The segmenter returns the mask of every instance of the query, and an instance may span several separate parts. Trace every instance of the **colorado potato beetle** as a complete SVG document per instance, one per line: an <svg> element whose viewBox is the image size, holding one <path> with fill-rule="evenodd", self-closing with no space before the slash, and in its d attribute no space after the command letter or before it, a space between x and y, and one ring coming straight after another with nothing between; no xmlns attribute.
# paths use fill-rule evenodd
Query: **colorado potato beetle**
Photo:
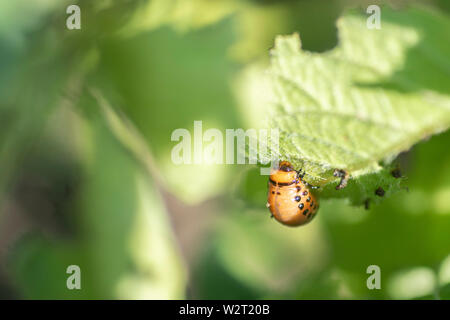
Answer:
<svg viewBox="0 0 450 320"><path fill-rule="evenodd" d="M269 179L268 201L267 205L273 217L282 224L290 226L296 226L303 225L311 221L315 216L319 207L318 198L310 190L316 188L303 181L304 174L294 169L288 161L281 161L278 168L272 169Z"/></svg>

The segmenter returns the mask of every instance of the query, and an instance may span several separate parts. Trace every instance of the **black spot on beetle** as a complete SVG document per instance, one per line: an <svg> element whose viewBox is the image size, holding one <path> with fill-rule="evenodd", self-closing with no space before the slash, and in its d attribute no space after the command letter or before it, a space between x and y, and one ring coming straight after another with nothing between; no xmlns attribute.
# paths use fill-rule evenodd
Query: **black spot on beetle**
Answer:
<svg viewBox="0 0 450 320"><path fill-rule="evenodd" d="M304 210L303 215L305 215L306 216L309 212L308 208L307 210L306 208L305 211Z"/></svg>
<svg viewBox="0 0 450 320"><path fill-rule="evenodd" d="M311 217L311 213L309 213L307 217L309 220Z"/></svg>
<svg viewBox="0 0 450 320"><path fill-rule="evenodd" d="M280 195L280 192L277 192L277 195Z"/></svg>
<svg viewBox="0 0 450 320"><path fill-rule="evenodd" d="M295 199L295 201L299 202L301 199L301 197L300 196L296 196Z"/></svg>
<svg viewBox="0 0 450 320"><path fill-rule="evenodd" d="M311 200L311 198L309 197L305 200L308 202L312 201Z"/></svg>
<svg viewBox="0 0 450 320"><path fill-rule="evenodd" d="M311 202L310 206L313 207L314 205L314 201L311 201Z"/></svg>
<svg viewBox="0 0 450 320"><path fill-rule="evenodd" d="M382 187L378 187L375 191L375 194L378 196L383 197L385 195L385 191Z"/></svg>
<svg viewBox="0 0 450 320"><path fill-rule="evenodd" d="M272 194L275 194L275 191L272 191Z"/></svg>
<svg viewBox="0 0 450 320"><path fill-rule="evenodd" d="M296 188L297 192L301 191L301 187L297 185Z"/></svg>
<svg viewBox="0 0 450 320"><path fill-rule="evenodd" d="M298 206L301 211L304 207L304 204L302 203L301 202Z"/></svg>
<svg viewBox="0 0 450 320"><path fill-rule="evenodd" d="M308 193L308 191L303 191L302 195L303 194L305 197Z"/></svg>

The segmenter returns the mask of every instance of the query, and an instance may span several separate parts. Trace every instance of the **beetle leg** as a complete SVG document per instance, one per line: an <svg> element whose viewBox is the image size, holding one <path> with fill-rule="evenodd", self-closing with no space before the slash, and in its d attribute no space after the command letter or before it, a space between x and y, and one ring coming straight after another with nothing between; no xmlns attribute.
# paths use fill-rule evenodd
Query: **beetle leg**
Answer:
<svg viewBox="0 0 450 320"><path fill-rule="evenodd" d="M319 186L315 186L310 184L307 182L303 181L304 184L308 187L314 190L321 188Z"/></svg>
<svg viewBox="0 0 450 320"><path fill-rule="evenodd" d="M302 169L298 171L297 172L297 177L301 179L303 179L304 175L305 177L306 172Z"/></svg>
<svg viewBox="0 0 450 320"><path fill-rule="evenodd" d="M317 186L314 186L310 184L307 182L303 181L304 175L305 177L306 171L304 169L300 169L302 170L297 171L297 178L300 178L302 180L303 184L304 184L308 187L312 189L318 189L321 187Z"/></svg>

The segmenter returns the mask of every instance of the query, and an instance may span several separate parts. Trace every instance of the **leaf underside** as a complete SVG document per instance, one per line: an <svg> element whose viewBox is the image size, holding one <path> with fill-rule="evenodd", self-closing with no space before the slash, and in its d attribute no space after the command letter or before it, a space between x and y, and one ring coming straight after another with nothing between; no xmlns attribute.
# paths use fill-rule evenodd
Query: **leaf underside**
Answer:
<svg viewBox="0 0 450 320"><path fill-rule="evenodd" d="M337 178L332 175L335 169L346 170L353 180L363 176L374 177L375 181L385 178L373 176L389 169L384 168L401 152L407 150L418 141L447 129L450 123L450 95L436 83L425 87L423 81L424 73L434 72L437 78L448 79L450 75L450 63L444 57L450 57L450 48L436 41L436 35L430 38L426 32L449 30L450 23L447 18L428 11L411 9L404 13L383 9L382 28L378 30L366 28L366 17L352 13L344 16L338 21L340 43L334 50L324 53L302 52L300 38L297 34L277 37L271 53L271 65L269 72L271 78L273 99L270 103L270 127L279 130L279 153L274 149L270 151L282 160L289 160L296 169L303 168L307 173L306 177L310 182L324 187L331 183L336 184ZM364 180L355 181L365 190ZM357 199L362 200L366 195L362 194ZM449 37L442 34L443 39Z"/></svg>

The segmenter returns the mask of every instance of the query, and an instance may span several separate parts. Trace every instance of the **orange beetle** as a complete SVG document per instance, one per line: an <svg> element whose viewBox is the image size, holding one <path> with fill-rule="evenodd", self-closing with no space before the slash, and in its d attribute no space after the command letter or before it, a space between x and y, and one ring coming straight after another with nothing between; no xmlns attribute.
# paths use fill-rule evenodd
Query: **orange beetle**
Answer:
<svg viewBox="0 0 450 320"><path fill-rule="evenodd" d="M268 201L267 206L275 219L281 223L290 226L297 226L305 224L309 222L314 218L319 207L319 202L317 197L310 191L315 188L302 180L304 175L294 169L288 161L282 161L277 169L272 169L269 179Z"/></svg>

